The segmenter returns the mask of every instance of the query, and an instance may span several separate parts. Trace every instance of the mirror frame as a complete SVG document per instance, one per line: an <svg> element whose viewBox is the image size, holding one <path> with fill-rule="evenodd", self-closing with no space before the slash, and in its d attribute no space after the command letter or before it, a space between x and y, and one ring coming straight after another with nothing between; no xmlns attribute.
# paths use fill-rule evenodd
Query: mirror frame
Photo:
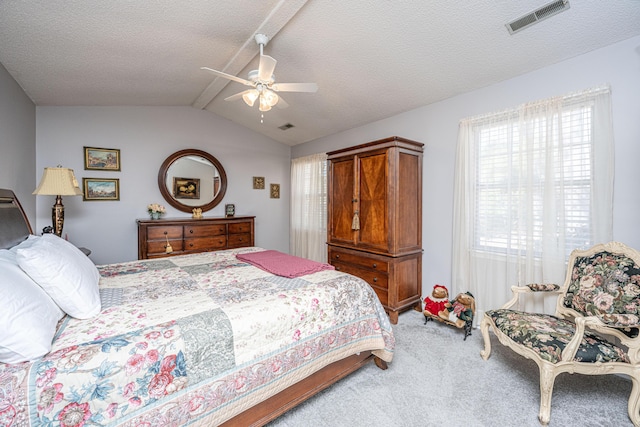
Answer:
<svg viewBox="0 0 640 427"><path fill-rule="evenodd" d="M226 192L227 186L227 178L225 170L217 159L210 154L204 151L196 149L184 149L176 152L170 155L162 164L159 170L158 177L158 186L161 193L165 200L173 207L183 212L192 213L194 208L201 208L203 212L211 210L221 202ZM218 171L220 178L220 188L217 194L212 201L204 205L194 206L186 205L178 201L173 197L166 184L167 180L167 173L171 165L176 161L187 156L197 156L202 157L209 161Z"/></svg>

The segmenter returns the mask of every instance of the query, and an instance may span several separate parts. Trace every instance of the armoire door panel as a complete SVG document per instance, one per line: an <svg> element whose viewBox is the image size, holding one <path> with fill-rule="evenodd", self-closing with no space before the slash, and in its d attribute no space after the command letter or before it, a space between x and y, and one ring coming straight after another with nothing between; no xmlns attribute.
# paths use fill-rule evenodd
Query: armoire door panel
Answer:
<svg viewBox="0 0 640 427"><path fill-rule="evenodd" d="M399 155L399 165L398 169L399 185L397 190L398 210L400 214L396 220L403 222L396 227L397 232L397 251L403 251L421 248L421 242L422 232L421 227L422 207L420 202L422 193L421 176L421 169L422 159L414 153L401 153Z"/></svg>
<svg viewBox="0 0 640 427"><path fill-rule="evenodd" d="M329 214L329 240L340 242L354 242L354 232L352 229L354 210L354 163L353 158L333 162L331 170L329 199L330 199L332 208Z"/></svg>
<svg viewBox="0 0 640 427"><path fill-rule="evenodd" d="M388 217L387 154L386 150L375 155L359 156L359 199L360 231L358 238L357 245L372 247L381 250L388 250Z"/></svg>

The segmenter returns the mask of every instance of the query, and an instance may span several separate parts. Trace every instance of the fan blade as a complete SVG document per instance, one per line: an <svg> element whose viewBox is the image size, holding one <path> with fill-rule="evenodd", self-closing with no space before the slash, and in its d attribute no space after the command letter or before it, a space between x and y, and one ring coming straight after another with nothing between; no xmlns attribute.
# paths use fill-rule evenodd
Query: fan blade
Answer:
<svg viewBox="0 0 640 427"><path fill-rule="evenodd" d="M230 80L235 81L248 86L255 86L252 82L232 75L206 67L201 67L201 70L205 70L210 72L220 77L222 77Z"/></svg>
<svg viewBox="0 0 640 427"><path fill-rule="evenodd" d="M223 100L228 101L234 101L242 98L242 96L246 93L248 93L254 89L249 89L235 94L228 97Z"/></svg>
<svg viewBox="0 0 640 427"><path fill-rule="evenodd" d="M273 58L266 55L261 55L260 60L258 72L258 79L264 82L272 81L271 80L277 61Z"/></svg>
<svg viewBox="0 0 640 427"><path fill-rule="evenodd" d="M315 92L319 89L316 83L279 83L278 84L274 84L270 87L275 91L290 92Z"/></svg>
<svg viewBox="0 0 640 427"><path fill-rule="evenodd" d="M277 105L275 106L279 109L283 109L289 107L289 104L285 101L283 99L280 95L277 96L279 97Z"/></svg>

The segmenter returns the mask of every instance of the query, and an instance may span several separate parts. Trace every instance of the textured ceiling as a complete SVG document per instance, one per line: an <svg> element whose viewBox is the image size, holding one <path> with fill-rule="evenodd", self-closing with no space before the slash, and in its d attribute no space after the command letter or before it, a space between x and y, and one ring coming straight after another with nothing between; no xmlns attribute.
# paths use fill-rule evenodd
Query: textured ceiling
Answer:
<svg viewBox="0 0 640 427"><path fill-rule="evenodd" d="M485 0L463 1L439 0L378 0L369 2L336 0L240 0L228 1L194 0L185 1L165 0L143 1L117 0L8 0L0 1L0 61L37 105L91 106L96 105L190 106L207 110L291 146L378 120L528 72L640 34L640 0L570 0L570 9L511 36L504 24L547 3L551 0ZM267 111L262 124L257 107L250 108L240 100L229 103L223 99L247 87L200 70L203 65L247 79L247 73L257 67L259 49L252 36L261 32L272 38L263 51L278 61L275 71L276 82L316 82L320 88L317 93L281 93L290 108ZM283 131L277 128L288 122L296 127Z"/></svg>

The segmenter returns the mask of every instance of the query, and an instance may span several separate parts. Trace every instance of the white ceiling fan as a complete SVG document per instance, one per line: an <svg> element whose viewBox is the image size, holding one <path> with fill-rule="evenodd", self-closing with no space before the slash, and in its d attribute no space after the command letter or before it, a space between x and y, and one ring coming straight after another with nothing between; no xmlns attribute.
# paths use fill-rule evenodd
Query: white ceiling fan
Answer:
<svg viewBox="0 0 640 427"><path fill-rule="evenodd" d="M253 70L248 73L248 80L206 67L201 67L201 69L211 72L217 76L241 83L252 88L225 98L225 101L233 101L242 98L246 104L252 107L257 99L259 101L259 110L263 112L268 111L276 105L280 108L285 108L289 105L275 92L316 92L318 88L316 83L275 83L275 78L273 74L277 62L274 58L263 54L263 49L269 40L268 36L261 34L255 34L255 40L260 48L260 60L258 70Z"/></svg>

